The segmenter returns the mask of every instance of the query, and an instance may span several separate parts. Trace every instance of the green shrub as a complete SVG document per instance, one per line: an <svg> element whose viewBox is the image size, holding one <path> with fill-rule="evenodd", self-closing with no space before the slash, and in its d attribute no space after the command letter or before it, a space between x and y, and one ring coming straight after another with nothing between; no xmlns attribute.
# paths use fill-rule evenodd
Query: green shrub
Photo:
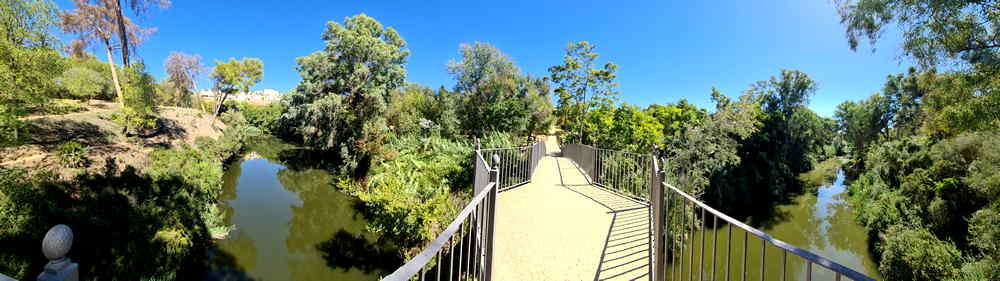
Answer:
<svg viewBox="0 0 1000 281"><path fill-rule="evenodd" d="M86 147L79 143L74 141L69 141L59 146L56 152L56 155L61 165L68 168L84 168L90 164L89 158L87 157L90 151L90 147Z"/></svg>
<svg viewBox="0 0 1000 281"><path fill-rule="evenodd" d="M887 280L943 280L956 274L961 263L961 254L952 243L939 240L926 229L912 228L897 225L889 228L882 237L883 243L880 247L882 254L882 260L879 265L879 269Z"/></svg>
<svg viewBox="0 0 1000 281"><path fill-rule="evenodd" d="M468 191L471 184L471 147L466 143L455 142L438 137L424 138L409 136L392 140L388 145L392 153L387 160L376 166L370 173L367 185L363 187L354 186L354 191L365 205L365 209L370 221L369 228L375 233L388 237L393 241L400 241L402 247L416 247L434 238L453 218L456 203L451 201L451 191L455 189Z"/></svg>

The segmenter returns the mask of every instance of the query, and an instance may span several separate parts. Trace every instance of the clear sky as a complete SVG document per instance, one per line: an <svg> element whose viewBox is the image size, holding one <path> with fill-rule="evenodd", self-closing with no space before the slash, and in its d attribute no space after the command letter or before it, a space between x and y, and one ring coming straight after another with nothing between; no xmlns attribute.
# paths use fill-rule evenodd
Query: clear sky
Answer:
<svg viewBox="0 0 1000 281"><path fill-rule="evenodd" d="M899 40L892 31L876 47L876 53L866 44L855 53L849 49L834 6L829 0L776 0L756 1L734 0L678 1L470 1L196 1L174 0L173 6L164 11L154 11L139 25L159 28L138 50L149 72L159 78L164 77L163 62L171 51L202 55L206 65L229 58L256 57L264 61L264 78L255 89L271 88L284 92L293 89L300 79L294 59L324 48L321 36L328 21L342 22L345 17L364 13L397 30L407 42L410 52L407 81L435 87L452 88L454 81L444 68L447 62L458 57L458 46L462 43L483 42L492 44L509 55L525 73L545 77L549 66L561 63L567 42L588 41L596 45L602 61L612 61L618 65L621 97L624 102L644 106L654 103L671 103L683 98L703 107L710 107L709 93L712 86L731 96L737 95L755 81L764 80L784 69L799 69L818 81L819 89L809 106L821 115L831 117L837 103L847 100L860 100L880 90L887 75L904 72L911 62L899 59ZM57 0L61 9L72 9L71 1ZM208 79L202 79L198 86L208 87Z"/></svg>

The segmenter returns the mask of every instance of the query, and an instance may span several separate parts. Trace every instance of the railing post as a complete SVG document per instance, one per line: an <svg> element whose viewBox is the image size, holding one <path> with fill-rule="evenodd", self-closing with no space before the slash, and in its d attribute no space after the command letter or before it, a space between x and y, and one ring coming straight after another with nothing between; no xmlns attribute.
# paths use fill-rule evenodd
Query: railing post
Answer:
<svg viewBox="0 0 1000 281"><path fill-rule="evenodd" d="M67 225L60 224L51 228L46 234L43 240L42 249L44 256L50 260L45 266L43 271L36 279L40 281L79 281L79 275L78 264L71 261L66 255L72 247L73 241L73 232Z"/></svg>
<svg viewBox="0 0 1000 281"><path fill-rule="evenodd" d="M493 260L495 245L494 236L495 232L496 204L497 202L498 186L494 184L494 188L490 192L487 200L489 208L488 209L488 218L487 237L485 264L485 281L492 281L493 264ZM493 159L494 167L490 172L490 181L499 184L500 170L499 171L500 157L494 153Z"/></svg>
<svg viewBox="0 0 1000 281"><path fill-rule="evenodd" d="M650 181L650 196L651 212L654 212L651 216L653 229L651 230L654 237L653 242L653 246L651 258L652 262L650 266L651 274L650 273L651 280L658 281L665 281L665 253L666 237L664 229L664 212L665 210L663 202L662 185L663 174L658 166L656 154L652 153L651 158Z"/></svg>

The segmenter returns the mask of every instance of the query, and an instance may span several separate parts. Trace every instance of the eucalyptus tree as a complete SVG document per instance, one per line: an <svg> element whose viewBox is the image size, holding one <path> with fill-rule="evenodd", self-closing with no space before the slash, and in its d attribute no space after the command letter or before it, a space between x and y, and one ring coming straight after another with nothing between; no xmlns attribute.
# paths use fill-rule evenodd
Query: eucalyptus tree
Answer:
<svg viewBox="0 0 1000 281"><path fill-rule="evenodd" d="M67 11L61 14L61 22L64 32L78 34L81 41L90 42L97 41L104 45L113 82L119 104L125 105L121 82L115 66L113 55L113 50L124 45L114 43L116 30L120 30L118 24L123 27L130 37L136 38L140 35L152 32L151 30L144 30L133 24L126 18L119 21L115 18L116 13L114 9L106 5L92 4L87 0L73 0L76 7L73 11Z"/></svg>
<svg viewBox="0 0 1000 281"><path fill-rule="evenodd" d="M216 109L213 116L218 117L225 102L229 95L238 92L249 94L252 87L258 83L263 77L263 64L261 60L254 58L245 58L239 61L231 57L228 62L215 62L215 66L213 71L210 75L215 84L215 88L221 93L217 99Z"/></svg>
<svg viewBox="0 0 1000 281"><path fill-rule="evenodd" d="M394 90L404 85L406 73L405 66L409 52L405 49L406 43L393 27L385 27L373 18L361 14L343 19L343 24L329 22L322 37L325 42L324 50L297 59L298 67L302 80L292 93L282 99L287 108L281 119L288 132L313 148L325 151L337 151L345 165L342 171L365 172L372 157L381 149L388 131L385 114L389 97Z"/></svg>
<svg viewBox="0 0 1000 281"><path fill-rule="evenodd" d="M577 129L579 133L578 139L584 142L584 136L582 122L590 105L587 96L600 103L612 103L618 93L616 89L618 85L614 80L616 76L617 66L610 62L605 63L602 68L595 68L595 62L599 55L593 51L596 46L585 41L581 42L568 44L562 65L553 66L549 68L550 78L556 85L555 93L560 97L556 112L558 124L565 130ZM569 120L574 117L578 117L577 121Z"/></svg>
<svg viewBox="0 0 1000 281"><path fill-rule="evenodd" d="M130 67L130 49L135 47L140 43L139 38L135 38L128 30L128 22L124 16L123 9L122 0L99 0L101 4L110 7L115 12L115 20L117 27L117 32L121 46L121 57L123 66ZM142 17L146 15L152 7L159 7L161 10L169 8L171 4L171 0L125 0L124 2L128 5L130 10L138 17ZM130 37L133 37L130 42Z"/></svg>

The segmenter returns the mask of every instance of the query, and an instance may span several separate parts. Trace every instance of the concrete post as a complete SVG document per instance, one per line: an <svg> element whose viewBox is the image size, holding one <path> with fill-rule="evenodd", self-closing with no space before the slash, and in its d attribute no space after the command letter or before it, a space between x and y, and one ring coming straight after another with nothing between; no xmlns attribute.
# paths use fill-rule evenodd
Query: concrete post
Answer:
<svg viewBox="0 0 1000 281"><path fill-rule="evenodd" d="M66 255L72 247L73 239L73 232L67 225L60 224L53 227L48 231L43 240L42 247L43 254L50 260L45 266L43 271L37 278L38 281L79 281L79 275L78 264L72 262Z"/></svg>

